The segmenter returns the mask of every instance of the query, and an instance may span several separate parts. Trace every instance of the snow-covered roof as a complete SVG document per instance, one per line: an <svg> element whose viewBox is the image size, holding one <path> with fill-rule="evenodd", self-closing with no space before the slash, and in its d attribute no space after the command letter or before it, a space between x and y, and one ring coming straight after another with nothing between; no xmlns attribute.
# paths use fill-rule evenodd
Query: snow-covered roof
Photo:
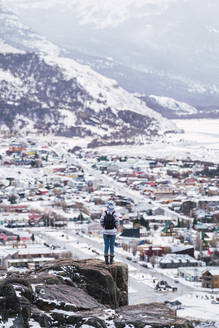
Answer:
<svg viewBox="0 0 219 328"><path fill-rule="evenodd" d="M211 268L210 267L206 269L205 267L205 271L202 273L206 272L208 272L213 276L219 276L219 267L215 267Z"/></svg>
<svg viewBox="0 0 219 328"><path fill-rule="evenodd" d="M26 248L18 249L19 255L19 256L31 254L31 255L38 254L42 254L40 255L51 253L58 253L63 250L61 249L56 249L54 250L50 248L41 246L38 247L34 246L29 246Z"/></svg>
<svg viewBox="0 0 219 328"><path fill-rule="evenodd" d="M194 246L192 245L188 245L180 244L178 245L173 245L171 248L173 253L178 252L182 250L184 250L194 248Z"/></svg>
<svg viewBox="0 0 219 328"><path fill-rule="evenodd" d="M18 251L18 249L14 250L16 249L6 248L4 246L4 250L3 248L0 248L0 258L2 257L4 258L8 256L11 256L17 253Z"/></svg>
<svg viewBox="0 0 219 328"><path fill-rule="evenodd" d="M193 263L199 262L190 256L186 254L166 254L162 259L161 257L160 263L184 263L188 262Z"/></svg>
<svg viewBox="0 0 219 328"><path fill-rule="evenodd" d="M18 262L21 263L39 262L43 262L54 261L54 257L36 257L38 258L26 259L27 258L23 259L19 258L15 259L12 259L8 260L8 262L9 264L18 263Z"/></svg>

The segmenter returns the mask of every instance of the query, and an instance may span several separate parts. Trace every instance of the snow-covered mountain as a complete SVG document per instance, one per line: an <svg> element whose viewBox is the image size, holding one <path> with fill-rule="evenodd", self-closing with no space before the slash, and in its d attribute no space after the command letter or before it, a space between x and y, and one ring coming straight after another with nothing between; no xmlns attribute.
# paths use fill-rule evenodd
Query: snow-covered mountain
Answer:
<svg viewBox="0 0 219 328"><path fill-rule="evenodd" d="M187 117L198 114L198 110L195 107L183 102L176 101L175 99L167 97L163 97L152 95L151 95L146 98L146 102L149 107L161 113L163 116L171 118L182 117Z"/></svg>
<svg viewBox="0 0 219 328"><path fill-rule="evenodd" d="M154 95L150 95L149 98L152 102L153 101L162 107L166 108L174 112L178 115L180 116L183 115L188 115L197 114L198 110L194 107L185 103L177 101L171 98L165 97L159 97Z"/></svg>
<svg viewBox="0 0 219 328"><path fill-rule="evenodd" d="M218 0L205 1L195 0L191 1L185 0L124 0L118 1L114 0L102 2L98 0L46 0L1 0L12 8L27 24L57 44L72 51L72 50L102 58L102 63L88 56L86 60L88 64L107 76L115 79L129 91L143 93L147 95L154 94L169 97L195 105L217 105L219 98L219 84L218 80L219 70L219 45L218 41L219 29L219 22L218 17L219 5ZM109 68L109 56L112 60Z"/></svg>
<svg viewBox="0 0 219 328"><path fill-rule="evenodd" d="M196 107L184 102L177 101L173 98L154 95L148 96L139 96L139 98L145 101L146 105L159 113L164 117L171 119L200 118L219 118L219 112L218 107L208 107L198 106Z"/></svg>
<svg viewBox="0 0 219 328"><path fill-rule="evenodd" d="M71 59L61 55L62 49L35 33L24 24L20 22L17 16L2 8L0 12L0 108L1 114L0 119L1 129L22 133L28 133L39 132L43 134L52 133L57 135L74 136L90 136L94 139L98 139L122 142L133 142L136 136L143 135L150 136L160 134L177 129L174 124L165 119L159 114L147 107L144 102L140 100L120 87L115 80L109 79L95 72L88 66L82 65Z"/></svg>
<svg viewBox="0 0 219 328"><path fill-rule="evenodd" d="M23 51L32 51L44 54L48 54L59 55L60 51L59 47L53 43L49 41L44 37L35 32L25 24L12 12L8 10L6 6L3 6L0 1L0 36L1 42L6 44L5 47L0 48L1 53L8 52L5 48L7 44L12 45L15 49L19 49Z"/></svg>
<svg viewBox="0 0 219 328"><path fill-rule="evenodd" d="M132 93L138 93L148 95L152 94L163 95L177 99L180 101L187 101L190 103L198 104L209 103L207 104L217 103L217 95L213 95L209 88L189 80L181 77L168 76L167 74L153 70L144 71L138 70L123 64L110 58L105 58L97 56L93 56L74 50L70 50L62 49L61 53L65 56L73 59L82 64L88 65L96 71L105 76L116 80L121 87ZM209 108L213 107L211 104Z"/></svg>

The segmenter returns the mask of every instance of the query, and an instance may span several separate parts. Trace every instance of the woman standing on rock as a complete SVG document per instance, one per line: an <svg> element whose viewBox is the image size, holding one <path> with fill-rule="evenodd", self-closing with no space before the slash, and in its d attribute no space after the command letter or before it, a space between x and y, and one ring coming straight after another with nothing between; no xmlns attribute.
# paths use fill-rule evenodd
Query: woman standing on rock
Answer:
<svg viewBox="0 0 219 328"><path fill-rule="evenodd" d="M114 249L116 237L116 235L119 225L119 220L115 212L114 205L115 204L111 201L110 200L107 204L106 209L103 213L100 220L100 223L103 228L104 249L104 253L105 263L108 264L113 264L114 253ZM109 257L108 253L110 249L110 263L109 261Z"/></svg>

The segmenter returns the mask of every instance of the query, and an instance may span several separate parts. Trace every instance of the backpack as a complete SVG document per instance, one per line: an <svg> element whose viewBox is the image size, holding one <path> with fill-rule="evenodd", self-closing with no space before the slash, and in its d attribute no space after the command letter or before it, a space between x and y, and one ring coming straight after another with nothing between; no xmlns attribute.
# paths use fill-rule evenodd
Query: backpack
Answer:
<svg viewBox="0 0 219 328"><path fill-rule="evenodd" d="M104 225L103 223L105 229L107 230L114 229L116 227L115 224L115 220L114 211L111 213L107 213L109 212L105 211L104 221Z"/></svg>

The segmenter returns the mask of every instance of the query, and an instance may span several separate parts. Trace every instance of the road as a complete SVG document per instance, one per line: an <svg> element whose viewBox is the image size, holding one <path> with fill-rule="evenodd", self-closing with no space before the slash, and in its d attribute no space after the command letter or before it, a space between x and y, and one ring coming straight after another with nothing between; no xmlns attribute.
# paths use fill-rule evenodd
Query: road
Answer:
<svg viewBox="0 0 219 328"><path fill-rule="evenodd" d="M69 153L67 149L63 146L57 145L54 149L54 151L61 155L65 156L67 162L76 165L78 165L84 169L86 173L88 173L102 181L103 185L107 186L110 188L115 190L115 192L119 193L124 196L132 198L136 203L141 203L145 205L145 208L151 208L151 205L165 209L164 210L166 215L173 220L186 220L192 222L191 218L188 217L171 210L166 206L156 201L149 199L141 194L137 191L129 189L128 185L124 185L120 182L115 181L111 176L110 178L107 174L103 174L96 169L92 168L83 158L79 160L73 155Z"/></svg>

